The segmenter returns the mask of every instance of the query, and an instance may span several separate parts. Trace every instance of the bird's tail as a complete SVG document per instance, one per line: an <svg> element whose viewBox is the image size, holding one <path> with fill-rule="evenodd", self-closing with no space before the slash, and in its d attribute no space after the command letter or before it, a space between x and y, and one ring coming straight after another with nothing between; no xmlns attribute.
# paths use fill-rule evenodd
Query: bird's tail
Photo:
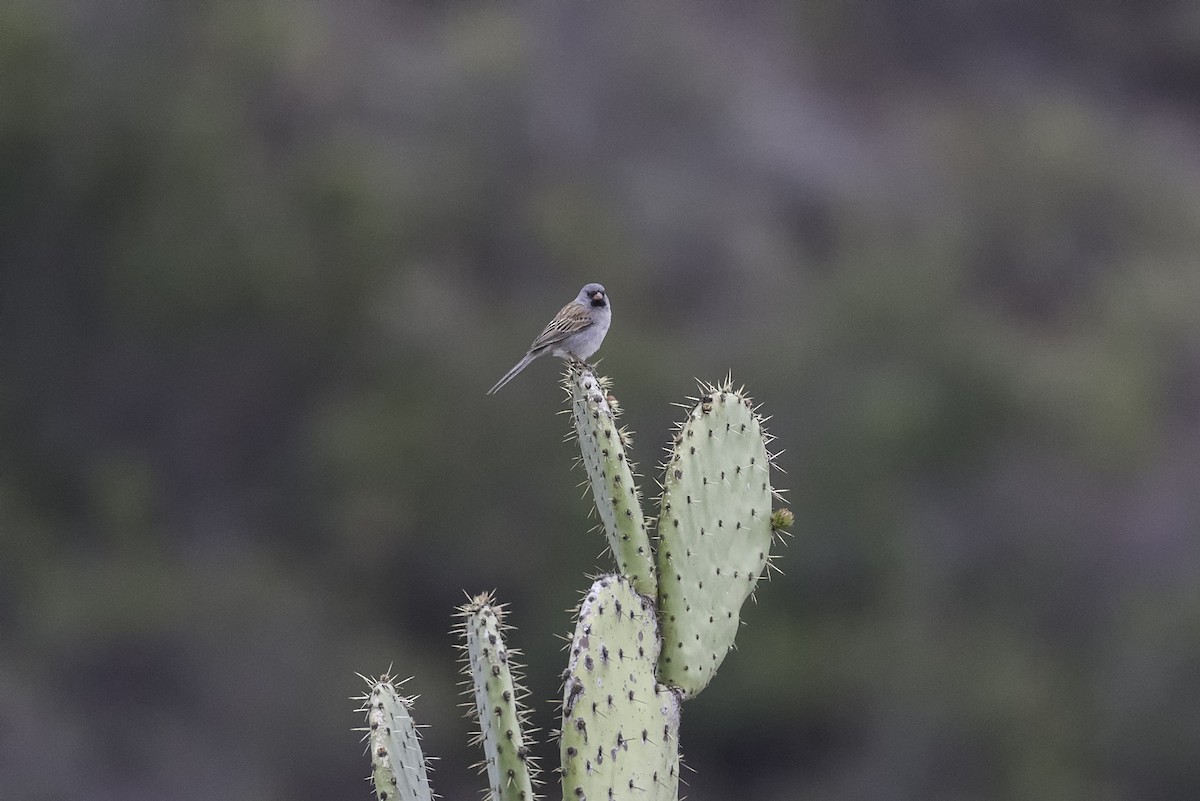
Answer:
<svg viewBox="0 0 1200 801"><path fill-rule="evenodd" d="M518 374L535 358L543 352L540 351L536 353L531 352L527 354L511 369L486 393L489 395L494 394L513 379Z"/></svg>

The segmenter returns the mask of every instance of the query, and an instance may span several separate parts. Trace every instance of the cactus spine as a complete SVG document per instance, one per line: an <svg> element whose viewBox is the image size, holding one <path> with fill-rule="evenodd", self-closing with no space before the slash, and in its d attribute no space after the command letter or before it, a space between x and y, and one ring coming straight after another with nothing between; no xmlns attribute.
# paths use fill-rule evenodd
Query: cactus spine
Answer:
<svg viewBox="0 0 1200 801"><path fill-rule="evenodd" d="M427 765L420 746L417 729L410 712L414 698L399 695L391 677L385 674L376 679L361 677L371 686L367 694L356 698L364 703L358 711L366 713L367 726L365 730L372 764L372 780L378 801L432 801L432 793L427 774Z"/></svg>
<svg viewBox="0 0 1200 801"><path fill-rule="evenodd" d="M474 696L474 703L467 705L481 728L475 741L483 747L485 758L479 765L487 771L491 801L532 801L536 767L524 741L525 711L520 703L525 694L518 681L517 666L512 660L516 650L507 648L503 638L503 610L487 592L475 597L457 610L461 618L459 629L464 641L464 674L469 678L467 694Z"/></svg>

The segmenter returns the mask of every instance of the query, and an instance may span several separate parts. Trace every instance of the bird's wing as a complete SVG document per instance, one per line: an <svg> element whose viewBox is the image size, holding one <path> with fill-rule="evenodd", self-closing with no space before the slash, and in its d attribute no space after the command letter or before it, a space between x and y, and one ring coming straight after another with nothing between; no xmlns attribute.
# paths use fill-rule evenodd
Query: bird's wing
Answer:
<svg viewBox="0 0 1200 801"><path fill-rule="evenodd" d="M540 334L535 339L530 348L530 352L543 350L560 343L568 337L586 329L593 324L593 319L589 309L584 307L577 303L571 302L562 308L559 312Z"/></svg>

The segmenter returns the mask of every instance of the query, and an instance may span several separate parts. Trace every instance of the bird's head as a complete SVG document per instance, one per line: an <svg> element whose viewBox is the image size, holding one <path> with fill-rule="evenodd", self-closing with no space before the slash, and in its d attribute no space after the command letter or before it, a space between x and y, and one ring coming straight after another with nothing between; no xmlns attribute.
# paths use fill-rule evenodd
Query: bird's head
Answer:
<svg viewBox="0 0 1200 801"><path fill-rule="evenodd" d="M603 308L608 306L608 301L605 289L601 284L595 283L589 283L583 287L580 293L579 301L585 305L589 305L595 308Z"/></svg>

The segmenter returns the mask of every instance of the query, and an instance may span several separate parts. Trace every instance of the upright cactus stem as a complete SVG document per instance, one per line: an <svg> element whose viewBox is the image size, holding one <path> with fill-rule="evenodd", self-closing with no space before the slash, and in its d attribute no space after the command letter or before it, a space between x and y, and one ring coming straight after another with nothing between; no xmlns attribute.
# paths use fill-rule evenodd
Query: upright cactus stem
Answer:
<svg viewBox="0 0 1200 801"><path fill-rule="evenodd" d="M569 664L564 683L560 743L564 801L607 801L611 799L649 799L655 801L675 801L678 787L679 695L655 682L655 668L660 648L652 601L637 593L624 577L608 575L597 580L580 605L576 630L570 646Z"/></svg>
<svg viewBox="0 0 1200 801"><path fill-rule="evenodd" d="M598 512L620 572L629 578L637 592L653 598L657 591L651 546L631 463L626 452L627 433L617 426L618 410L614 401L610 402L606 380L598 378L588 366L572 362L568 366L563 385L570 396L574 427Z"/></svg>
<svg viewBox="0 0 1200 801"><path fill-rule="evenodd" d="M464 673L469 679L467 692L475 701L469 706L480 727L476 742L482 745L486 757L480 764L488 774L491 801L533 801L536 767L525 740L528 729L521 700L525 693L519 682L513 657L517 651L507 648L503 638L503 610L487 592L475 597L458 609L465 656Z"/></svg>
<svg viewBox="0 0 1200 801"><path fill-rule="evenodd" d="M727 382L719 386L701 385L702 396L679 426L667 461L658 527L657 564L659 579L658 604L663 640L658 679L693 697L708 684L735 640L741 607L767 566L772 540L772 492L769 471L771 465L762 424L750 401Z"/></svg>
<svg viewBox="0 0 1200 801"><path fill-rule="evenodd" d="M378 801L432 801L432 793L427 775L427 766L420 745L416 726L410 713L413 699L400 695L392 678L385 674L376 679L364 678L370 688L367 694L356 699L364 702L358 711L366 713L366 735L372 766L372 780Z"/></svg>

